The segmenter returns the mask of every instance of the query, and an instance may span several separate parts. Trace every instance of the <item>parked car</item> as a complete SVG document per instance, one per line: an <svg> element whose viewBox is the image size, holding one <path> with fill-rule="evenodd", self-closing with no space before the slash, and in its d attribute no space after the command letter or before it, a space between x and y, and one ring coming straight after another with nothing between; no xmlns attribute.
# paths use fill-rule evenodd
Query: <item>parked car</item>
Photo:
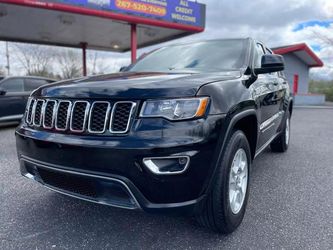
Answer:
<svg viewBox="0 0 333 250"><path fill-rule="evenodd" d="M92 202L129 209L142 209L148 212L183 213L194 215L200 223L218 232L231 233L238 227L243 219L249 194L249 183L253 160L269 145L273 151L284 152L288 149L290 134L290 119L293 107L293 102L287 81L281 72L284 68L283 56L275 55L262 43L249 38L244 39L218 40L168 46L154 51L120 73L108 75L90 77L43 87L33 92L27 106L25 118L16 131L17 150L22 175L38 182L55 191Z"/></svg>
<svg viewBox="0 0 333 250"><path fill-rule="evenodd" d="M54 82L55 81L47 78L28 76L23 77L0 77L0 125L12 123L16 123L20 121L24 113L28 98L32 91L37 88L43 85Z"/></svg>

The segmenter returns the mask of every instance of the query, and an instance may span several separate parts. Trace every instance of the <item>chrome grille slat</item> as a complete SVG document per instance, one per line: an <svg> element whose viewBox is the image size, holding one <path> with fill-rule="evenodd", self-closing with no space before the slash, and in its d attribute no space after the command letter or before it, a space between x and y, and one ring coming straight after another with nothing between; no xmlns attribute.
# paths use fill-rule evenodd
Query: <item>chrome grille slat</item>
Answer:
<svg viewBox="0 0 333 250"><path fill-rule="evenodd" d="M114 105L110 121L110 125L109 129L111 133L117 134L121 134L129 132L128 131L131 119L136 103L134 102L124 101L120 101L122 102L116 102Z"/></svg>
<svg viewBox="0 0 333 250"><path fill-rule="evenodd" d="M78 100L72 101L68 100L42 99L30 98L27 105L25 119L27 124L37 128L41 128L49 130L53 129L60 132L84 133L91 134L101 134L105 133L110 134L126 134L129 130L133 114L136 106L136 102L128 101L121 101L117 102L107 101L92 101Z"/></svg>
<svg viewBox="0 0 333 250"><path fill-rule="evenodd" d="M97 101L92 104L89 115L88 130L89 133L98 134L104 133L106 129L107 122L109 113L111 108L110 109L111 106L109 102L99 101Z"/></svg>
<svg viewBox="0 0 333 250"><path fill-rule="evenodd" d="M38 100L34 100L33 107L32 107L31 122L30 124L33 125L34 118L35 116L35 112L37 101Z"/></svg>
<svg viewBox="0 0 333 250"><path fill-rule="evenodd" d="M69 101L64 101L62 100L58 102L56 113L55 122L55 128L60 131L65 131L67 130L70 116L72 103Z"/></svg>
<svg viewBox="0 0 333 250"><path fill-rule="evenodd" d="M34 110L33 123L34 126L41 126L42 121L43 117L42 110L43 112L43 106L45 102L44 100L37 100L35 106Z"/></svg>
<svg viewBox="0 0 333 250"><path fill-rule="evenodd" d="M47 100L45 103L43 113L43 128L50 129L52 129L54 126L55 114L57 107L57 102L54 100Z"/></svg>
<svg viewBox="0 0 333 250"><path fill-rule="evenodd" d="M75 101L71 112L70 126L70 130L73 132L81 133L85 131L86 126L86 122L88 118L90 107L90 103L86 101Z"/></svg>
<svg viewBox="0 0 333 250"><path fill-rule="evenodd" d="M31 98L30 97L27 107L26 121L29 125L30 124L32 123L33 113L33 109L35 101L35 99Z"/></svg>

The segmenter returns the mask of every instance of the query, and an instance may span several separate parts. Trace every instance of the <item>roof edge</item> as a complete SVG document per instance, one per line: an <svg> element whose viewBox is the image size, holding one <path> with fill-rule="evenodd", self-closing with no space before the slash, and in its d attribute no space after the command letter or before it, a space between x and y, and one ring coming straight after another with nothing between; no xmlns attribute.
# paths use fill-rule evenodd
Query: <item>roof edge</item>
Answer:
<svg viewBox="0 0 333 250"><path fill-rule="evenodd" d="M323 61L317 56L309 46L305 43L298 43L300 44L296 44L280 48L275 48L272 49L275 54L279 54L281 55L298 51L304 50L312 59L316 61L316 64L312 65L308 65L311 67L323 67L324 65Z"/></svg>

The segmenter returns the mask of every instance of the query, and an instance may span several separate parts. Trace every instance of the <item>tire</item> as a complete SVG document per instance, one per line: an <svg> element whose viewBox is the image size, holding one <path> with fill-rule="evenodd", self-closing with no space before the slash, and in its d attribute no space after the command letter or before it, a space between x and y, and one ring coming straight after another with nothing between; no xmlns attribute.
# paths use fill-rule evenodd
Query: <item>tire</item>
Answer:
<svg viewBox="0 0 333 250"><path fill-rule="evenodd" d="M245 212L249 191L249 182L251 163L251 158L250 147L245 134L241 131L238 130L233 132L228 141L221 160L218 164L218 168L213 185L204 202L201 212L197 217L197 220L200 225L207 227L216 232L226 234L233 233L242 222ZM231 200L236 194L233 189L238 187L238 182L233 170L237 169L235 160L237 156L242 158L246 163L246 167L243 172L246 174L246 183L241 187L245 188L245 195L241 196L240 192L236 197L241 198L238 207L236 206L237 202L232 204ZM245 177L243 179L245 182Z"/></svg>
<svg viewBox="0 0 333 250"><path fill-rule="evenodd" d="M283 130L281 134L270 144L271 150L274 152L280 152L282 153L287 151L289 146L290 136L290 115L289 110L286 115L286 119L283 126Z"/></svg>

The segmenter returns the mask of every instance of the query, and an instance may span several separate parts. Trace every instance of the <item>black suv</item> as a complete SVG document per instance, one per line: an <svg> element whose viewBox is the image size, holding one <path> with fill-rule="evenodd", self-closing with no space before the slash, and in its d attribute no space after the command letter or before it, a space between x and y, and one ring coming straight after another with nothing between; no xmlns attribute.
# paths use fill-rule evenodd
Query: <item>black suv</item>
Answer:
<svg viewBox="0 0 333 250"><path fill-rule="evenodd" d="M142 209L149 212L189 213L198 219L199 223L219 232L229 233L235 230L243 219L249 192L249 182L252 162L257 155L270 145L273 151L283 152L288 149L290 130L290 119L293 103L288 84L282 72L284 68L283 57L274 54L261 43L249 38L245 39L217 40L170 46L159 49L147 55L121 73L86 78L52 84L34 91L29 100L24 120L16 130L17 148L22 175L37 181L55 191L74 197L102 204L131 209Z"/></svg>
<svg viewBox="0 0 333 250"><path fill-rule="evenodd" d="M5 125L13 123L17 123L22 119L27 103L28 98L32 91L43 85L54 82L54 80L46 78L32 76L12 77L0 77L0 125Z"/></svg>

